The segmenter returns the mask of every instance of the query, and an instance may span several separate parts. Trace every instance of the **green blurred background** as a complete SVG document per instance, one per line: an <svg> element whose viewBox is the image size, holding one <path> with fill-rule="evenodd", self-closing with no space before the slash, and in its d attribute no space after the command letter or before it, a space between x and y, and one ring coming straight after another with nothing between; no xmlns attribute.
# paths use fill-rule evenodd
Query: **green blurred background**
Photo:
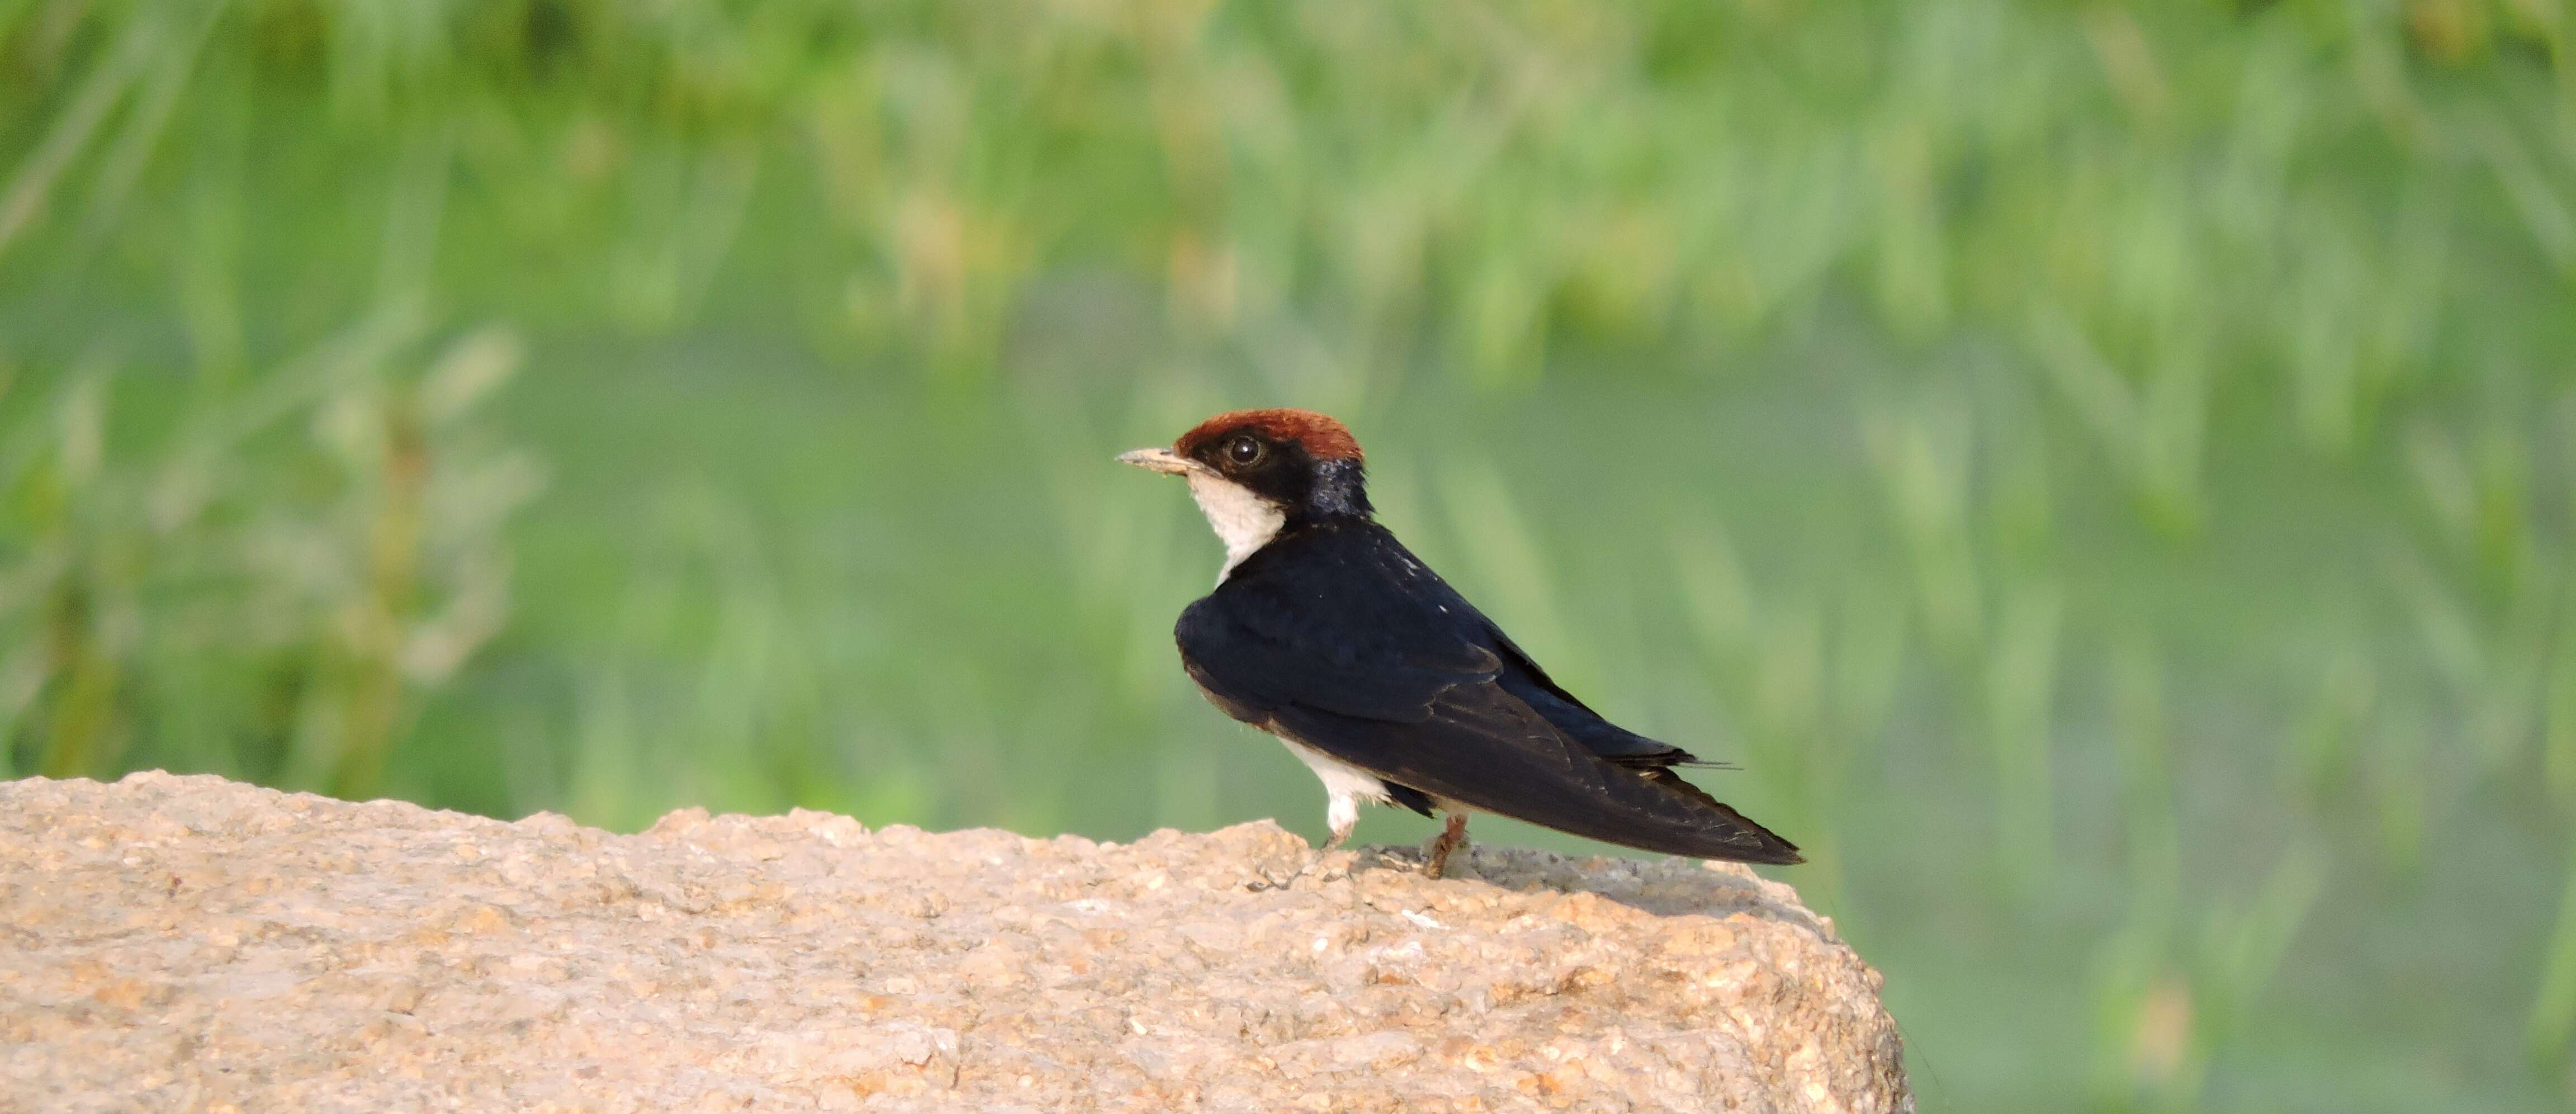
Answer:
<svg viewBox="0 0 2576 1114"><path fill-rule="evenodd" d="M1743 765L1701 781L1811 849L1790 879L1885 971L1927 1110L2567 1110L2576 988L2576 9L2560 0L2185 3L1002 0L0 0L0 776L178 769L513 817L543 808L626 829L680 805L1119 838L1268 817L1320 836L1322 793L1284 751L1205 707L1175 665L1168 624L1212 579L1219 553L1178 486L1109 461L1220 408L1296 403L1344 416L1369 448L1383 518L1572 686L1625 723ZM1600 849L1490 820L1484 840ZM1381 812L1362 838L1411 842L1427 825Z"/></svg>

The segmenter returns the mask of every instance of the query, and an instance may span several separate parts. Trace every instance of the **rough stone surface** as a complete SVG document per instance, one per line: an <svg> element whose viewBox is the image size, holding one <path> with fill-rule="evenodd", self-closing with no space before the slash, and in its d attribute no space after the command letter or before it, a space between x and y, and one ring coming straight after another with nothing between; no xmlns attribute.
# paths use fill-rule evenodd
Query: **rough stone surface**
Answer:
<svg viewBox="0 0 2576 1114"><path fill-rule="evenodd" d="M938 835L805 811L769 819L676 812L642 835L616 836L545 814L511 824L386 802L351 804L202 778L140 773L112 786L82 781L0 782L0 1110L1394 1110L1696 1109L1911 1111L1895 1027L1876 999L1879 980L1791 890L1741 869L1476 848L1448 881L1420 878L1407 851L1338 853L1291 879L1311 856L1305 842L1267 822L1117 845L980 830Z"/></svg>

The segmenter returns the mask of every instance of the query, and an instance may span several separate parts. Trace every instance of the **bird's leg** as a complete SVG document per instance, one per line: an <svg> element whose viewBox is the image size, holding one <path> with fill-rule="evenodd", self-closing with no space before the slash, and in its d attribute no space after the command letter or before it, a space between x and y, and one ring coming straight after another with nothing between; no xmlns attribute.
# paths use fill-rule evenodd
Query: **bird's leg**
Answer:
<svg viewBox="0 0 2576 1114"><path fill-rule="evenodd" d="M1355 829L1358 817L1358 800L1350 793L1334 792L1328 799L1328 822L1331 834L1327 842L1318 849L1308 868L1322 861L1324 854L1338 849L1346 843Z"/></svg>
<svg viewBox="0 0 2576 1114"><path fill-rule="evenodd" d="M1468 845L1466 830L1468 815L1463 811L1450 811L1445 814L1444 829L1425 846L1426 861L1424 868L1425 877L1438 879L1444 876L1447 861L1452 854Z"/></svg>
<svg viewBox="0 0 2576 1114"><path fill-rule="evenodd" d="M1321 847L1317 848L1306 864L1289 879L1292 883L1321 864L1328 854L1342 847L1351 836L1356 826L1356 808L1346 811L1337 807L1330 816L1331 826L1330 838Z"/></svg>

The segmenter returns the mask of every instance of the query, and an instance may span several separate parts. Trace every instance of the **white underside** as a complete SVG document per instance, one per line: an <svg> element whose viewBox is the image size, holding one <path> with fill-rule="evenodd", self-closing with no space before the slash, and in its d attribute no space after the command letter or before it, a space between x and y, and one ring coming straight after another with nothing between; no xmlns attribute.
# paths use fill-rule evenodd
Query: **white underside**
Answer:
<svg viewBox="0 0 2576 1114"><path fill-rule="evenodd" d="M1217 581L1221 584L1236 566L1275 537L1286 522L1283 510L1244 487L1215 475L1194 471L1186 476L1192 496L1226 548L1227 556Z"/></svg>
<svg viewBox="0 0 2576 1114"><path fill-rule="evenodd" d="M1355 824L1361 799L1385 805L1390 800L1383 781L1378 775L1341 761L1296 741L1282 738L1283 744L1316 774L1328 792L1328 824L1336 836L1344 836Z"/></svg>

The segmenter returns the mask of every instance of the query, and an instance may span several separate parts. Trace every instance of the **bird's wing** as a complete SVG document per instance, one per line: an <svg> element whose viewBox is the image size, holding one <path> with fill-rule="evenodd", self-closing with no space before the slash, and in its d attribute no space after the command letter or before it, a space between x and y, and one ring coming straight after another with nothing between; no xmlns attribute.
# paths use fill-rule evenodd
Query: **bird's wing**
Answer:
<svg viewBox="0 0 2576 1114"><path fill-rule="evenodd" d="M1229 712L1399 784L1469 806L1593 839L1665 853L1756 862L1799 862L1794 846L1663 769L1633 770L1601 757L1499 682L1508 666L1494 650L1476 643L1442 613L1417 605L1423 594L1369 575L1370 562L1334 562L1326 592L1304 579L1255 576L1232 580L1185 611L1175 632L1187 669L1204 690Z"/></svg>
<svg viewBox="0 0 2576 1114"><path fill-rule="evenodd" d="M1292 705L1274 713L1279 731L1333 756L1434 796L1588 838L1667 854L1768 863L1800 862L1795 846L1665 769L1637 770L1600 758L1495 685L1456 686L1433 697L1425 720L1409 724L1362 718Z"/></svg>
<svg viewBox="0 0 2576 1114"><path fill-rule="evenodd" d="M1500 685L1595 754L1616 763L1638 769L1655 769L1679 766L1728 768L1727 763L1703 761L1680 747L1626 730L1607 720L1552 680L1539 666L1490 620L1484 620L1484 631L1503 663L1497 681Z"/></svg>

